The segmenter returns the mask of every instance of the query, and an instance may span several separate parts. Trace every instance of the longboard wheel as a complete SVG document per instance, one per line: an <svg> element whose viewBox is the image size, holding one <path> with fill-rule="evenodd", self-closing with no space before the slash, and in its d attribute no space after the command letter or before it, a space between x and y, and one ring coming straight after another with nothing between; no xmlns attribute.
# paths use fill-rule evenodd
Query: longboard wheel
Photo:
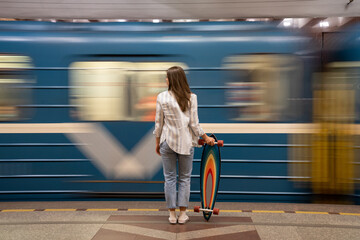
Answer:
<svg viewBox="0 0 360 240"><path fill-rule="evenodd" d="M219 140L218 139L217 144L219 147L223 147L224 143L223 140Z"/></svg>
<svg viewBox="0 0 360 240"><path fill-rule="evenodd" d="M205 143L204 139L199 139L198 142L199 145L204 145Z"/></svg>
<svg viewBox="0 0 360 240"><path fill-rule="evenodd" d="M219 213L220 209L216 208L213 209L213 214L218 215L219 215Z"/></svg>
<svg viewBox="0 0 360 240"><path fill-rule="evenodd" d="M195 206L194 208L194 212L198 212L196 213L200 212L200 206Z"/></svg>

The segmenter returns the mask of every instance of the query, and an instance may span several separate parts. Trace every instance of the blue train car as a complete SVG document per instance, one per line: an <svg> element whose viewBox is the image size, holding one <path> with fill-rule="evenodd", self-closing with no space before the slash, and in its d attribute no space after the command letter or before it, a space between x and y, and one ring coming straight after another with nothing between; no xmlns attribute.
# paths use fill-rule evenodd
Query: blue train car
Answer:
<svg viewBox="0 0 360 240"><path fill-rule="evenodd" d="M306 178L289 174L289 164L303 161L289 156L290 136L297 133L306 133L312 120L312 74L318 61L317 51L310 37L301 33L286 31L268 23L203 22L199 23L85 23L0 22L0 120L0 200L19 199L63 199L105 197L141 197L150 198L163 196L163 180L161 159L155 153L155 139L152 135L156 96L160 92L166 90L165 79L165 70L174 65L182 66L186 70L192 91L198 95L199 119L206 132L213 133L225 142L222 154L222 176L219 189L218 200L253 201L309 201L310 187L296 188L296 182L290 180ZM192 179L192 200L199 200L199 174L201 150L196 148Z"/></svg>

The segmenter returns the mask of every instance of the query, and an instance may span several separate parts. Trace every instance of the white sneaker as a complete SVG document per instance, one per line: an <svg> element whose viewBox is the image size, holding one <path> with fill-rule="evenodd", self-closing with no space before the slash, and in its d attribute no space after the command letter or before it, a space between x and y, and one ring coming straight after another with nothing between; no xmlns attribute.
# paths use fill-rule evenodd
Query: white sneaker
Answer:
<svg viewBox="0 0 360 240"><path fill-rule="evenodd" d="M176 224L177 222L177 218L169 217L169 220L170 224Z"/></svg>
<svg viewBox="0 0 360 240"><path fill-rule="evenodd" d="M178 219L178 223L180 224L184 224L189 221L189 217L187 216L185 212L183 214L182 211Z"/></svg>
<svg viewBox="0 0 360 240"><path fill-rule="evenodd" d="M170 211L170 215L169 220L170 224L176 224L177 222L177 218L175 212L174 210L174 212Z"/></svg>

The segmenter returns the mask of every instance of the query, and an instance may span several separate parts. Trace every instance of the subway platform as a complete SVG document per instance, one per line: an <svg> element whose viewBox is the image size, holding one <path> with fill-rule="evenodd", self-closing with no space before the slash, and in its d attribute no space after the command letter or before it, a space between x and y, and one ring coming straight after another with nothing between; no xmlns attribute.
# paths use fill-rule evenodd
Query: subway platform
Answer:
<svg viewBox="0 0 360 240"><path fill-rule="evenodd" d="M168 214L163 201L67 201L65 202L0 202L0 240L7 240L33 239L40 240L107 240L120 239L124 240L177 239L208 239L275 240L299 240L336 239L347 240L360 239L360 206L354 205L308 204L268 203L239 203L217 202L216 207L220 208L220 214L212 217L208 223L204 220L201 213L194 213L192 208L200 203L191 202L189 210L190 222L184 225L170 225L167 220Z"/></svg>

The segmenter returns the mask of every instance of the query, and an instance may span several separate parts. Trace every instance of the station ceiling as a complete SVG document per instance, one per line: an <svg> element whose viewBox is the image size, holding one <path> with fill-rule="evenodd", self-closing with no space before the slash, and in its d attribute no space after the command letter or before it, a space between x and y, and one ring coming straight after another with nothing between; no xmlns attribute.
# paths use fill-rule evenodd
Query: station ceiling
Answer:
<svg viewBox="0 0 360 240"><path fill-rule="evenodd" d="M151 19L227 19L255 18L278 18L295 17L299 18L344 17L353 17L360 16L360 0L0 0L0 18L31 19L97 19L124 19L128 20Z"/></svg>

